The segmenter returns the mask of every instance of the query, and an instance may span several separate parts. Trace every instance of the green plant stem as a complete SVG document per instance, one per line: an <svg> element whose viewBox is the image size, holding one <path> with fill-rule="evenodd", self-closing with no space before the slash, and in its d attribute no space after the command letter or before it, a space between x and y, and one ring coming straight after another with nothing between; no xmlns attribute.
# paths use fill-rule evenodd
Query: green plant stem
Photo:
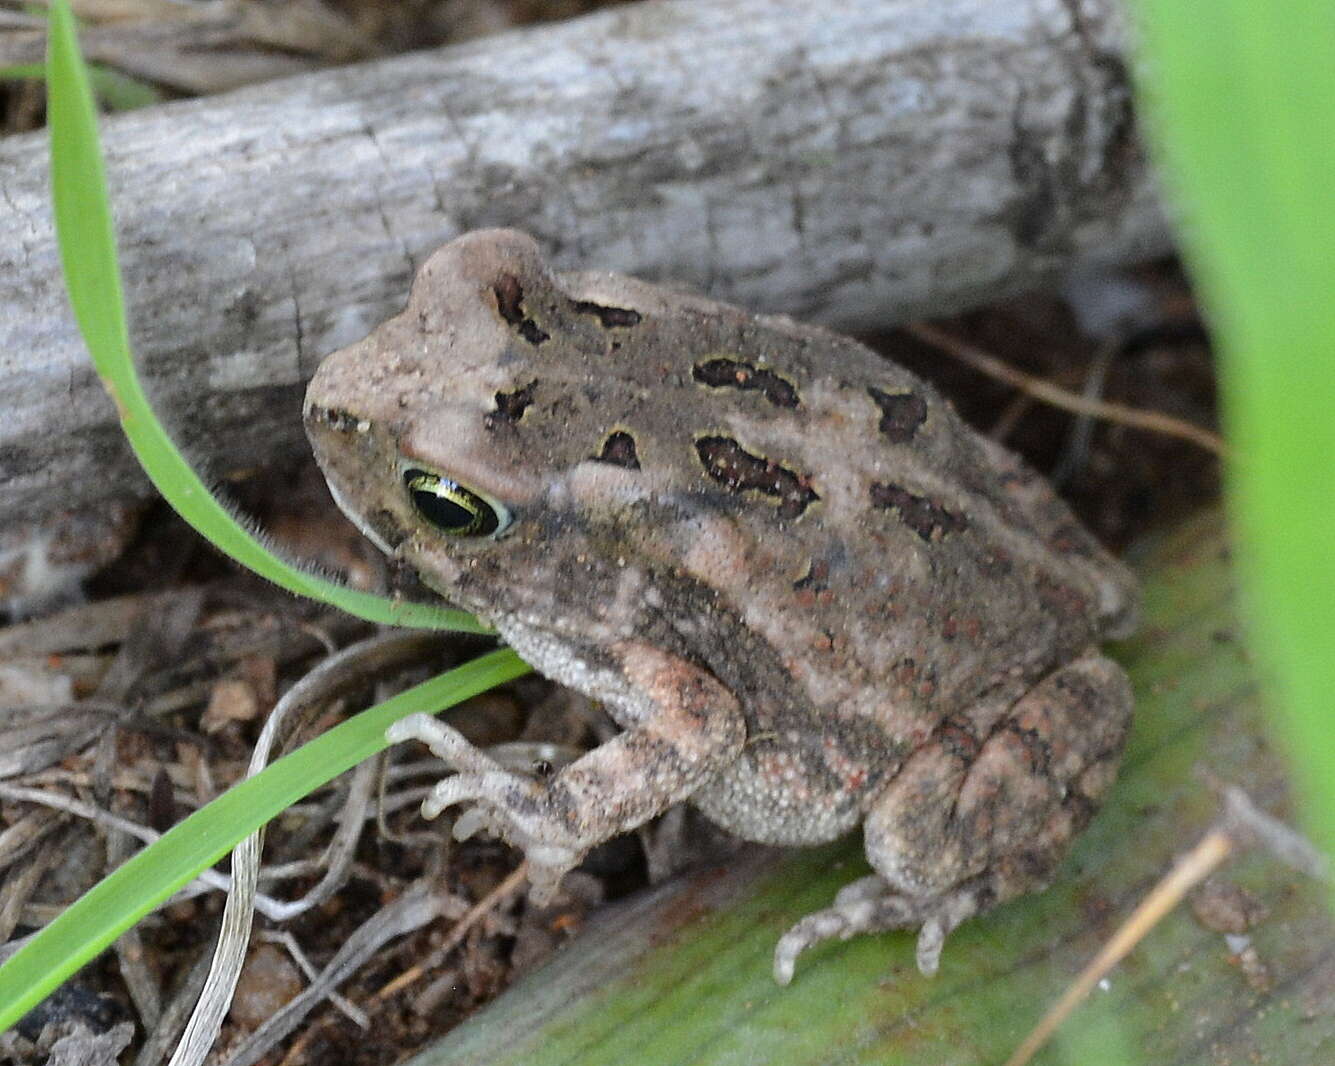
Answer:
<svg viewBox="0 0 1335 1066"><path fill-rule="evenodd" d="M48 57L49 116L53 199L59 248L70 301L93 361L116 406L126 436L146 473L176 511L225 554L290 591L339 606L350 613L383 624L487 633L490 629L465 612L389 599L351 589L288 564L248 532L214 496L182 456L154 414L134 366L92 95L67 3L59 0L51 5Z"/></svg>

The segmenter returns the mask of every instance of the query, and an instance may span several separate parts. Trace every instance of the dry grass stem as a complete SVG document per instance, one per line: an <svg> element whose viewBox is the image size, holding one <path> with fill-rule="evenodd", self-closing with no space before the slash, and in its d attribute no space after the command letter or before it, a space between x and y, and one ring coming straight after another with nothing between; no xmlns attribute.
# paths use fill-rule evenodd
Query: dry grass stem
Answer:
<svg viewBox="0 0 1335 1066"><path fill-rule="evenodd" d="M223 922L209 975L169 1066L200 1066L215 1043L231 1003L245 960L256 904L264 830L248 835L232 852L232 885L224 909ZM437 648L439 642L416 632L393 632L360 642L328 658L289 689L272 711L256 742L246 777L255 776L267 765L272 754L345 688L358 685L388 666L397 666L421 656L424 650ZM328 899L345 882L365 820L375 778L374 762L365 762L354 769L341 824L324 855L328 867L320 882L299 900L279 905L282 918L290 918Z"/></svg>
<svg viewBox="0 0 1335 1066"><path fill-rule="evenodd" d="M376 992L370 999L370 1003L378 1004L420 979L443 962L444 958L461 942L466 934L483 918L521 887L527 876L528 864L524 861L462 916L439 947L425 960L403 972Z"/></svg>
<svg viewBox="0 0 1335 1066"><path fill-rule="evenodd" d="M1015 388L1040 401L1068 411L1186 440L1222 458L1229 457L1229 447L1221 437L1211 431L1166 414L1144 410L1084 396L1017 369L998 358L928 323L915 321L904 328L911 335L978 371Z"/></svg>
<svg viewBox="0 0 1335 1066"><path fill-rule="evenodd" d="M1204 880L1234 851L1236 844L1224 829L1215 828L1208 833L1147 896L1095 957L1066 989L1007 1061L1005 1066L1024 1066L1097 985L1191 889Z"/></svg>
<svg viewBox="0 0 1335 1066"><path fill-rule="evenodd" d="M1153 889L1053 1005L1007 1061L1005 1066L1024 1066L1112 968L1127 955L1169 911L1234 853L1259 845L1287 865L1317 880L1330 880L1330 863L1308 840L1288 826L1257 808L1245 791L1235 786L1221 787L1225 811L1219 821L1185 857Z"/></svg>

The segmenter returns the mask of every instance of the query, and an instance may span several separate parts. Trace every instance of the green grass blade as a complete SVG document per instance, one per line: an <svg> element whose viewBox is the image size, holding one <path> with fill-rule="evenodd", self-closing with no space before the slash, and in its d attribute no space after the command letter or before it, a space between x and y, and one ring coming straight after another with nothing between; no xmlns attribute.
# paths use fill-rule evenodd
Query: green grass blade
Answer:
<svg viewBox="0 0 1335 1066"><path fill-rule="evenodd" d="M117 112L133 110L163 102L164 94L150 84L111 68L93 64L89 69L92 88L97 98L109 109Z"/></svg>
<svg viewBox="0 0 1335 1066"><path fill-rule="evenodd" d="M1205 7L1195 0L1138 0L1144 52L1143 103L1184 222L1185 250L1221 350L1224 411L1240 459L1230 473L1231 511L1241 533L1239 551L1258 649L1275 677L1274 712L1287 740L1310 828L1328 852L1335 847L1335 445L1335 6L1327 0L1217 0Z"/></svg>
<svg viewBox="0 0 1335 1066"><path fill-rule="evenodd" d="M229 852L239 841L315 788L384 748L386 727L410 713L438 711L531 670L509 649L500 649L415 686L337 726L234 787L172 828L153 844L139 852L60 914L0 968L0 1032L9 1028L56 987L189 880Z"/></svg>
<svg viewBox="0 0 1335 1066"><path fill-rule="evenodd" d="M463 612L399 602L358 592L289 566L238 524L185 462L153 414L133 364L88 72L79 55L67 2L53 3L47 68L49 125L52 139L52 186L59 245L71 303L98 372L117 406L124 431L143 467L174 508L223 552L290 590L327 601L376 622L487 633L486 628ZM0 1030L5 1029L125 930L259 826L316 787L384 747L384 728L407 713L437 710L527 672L529 668L509 649L492 653L364 712L226 793L134 857L73 904L0 968Z"/></svg>
<svg viewBox="0 0 1335 1066"><path fill-rule="evenodd" d="M21 80L44 79L46 75L45 65L40 63L26 63L0 67L0 80Z"/></svg>
<svg viewBox="0 0 1335 1066"><path fill-rule="evenodd" d="M393 600L354 590L289 565L239 524L185 461L153 413L133 364L94 107L86 68L80 56L67 2L60 0L51 6L48 60L48 117L51 139L52 187L58 240L70 301L95 365L117 407L124 431L139 461L162 494L183 518L225 554L290 591L333 604L359 617L386 624L487 633L487 628L465 612Z"/></svg>
<svg viewBox="0 0 1335 1066"><path fill-rule="evenodd" d="M97 65L89 65L90 83L97 97L112 111L127 111L159 103L164 95L152 86L113 69ZM0 80L45 80L47 72L45 64L33 63L0 67Z"/></svg>

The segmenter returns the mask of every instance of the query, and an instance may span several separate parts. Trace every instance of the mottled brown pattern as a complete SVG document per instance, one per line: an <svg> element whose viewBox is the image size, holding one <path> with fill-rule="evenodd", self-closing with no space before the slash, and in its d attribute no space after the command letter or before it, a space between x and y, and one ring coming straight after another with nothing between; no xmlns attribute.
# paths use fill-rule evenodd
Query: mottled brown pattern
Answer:
<svg viewBox="0 0 1335 1066"><path fill-rule="evenodd" d="M407 533L393 512L384 508L379 508L367 513L366 519L368 524L382 542L393 548L397 548L407 537Z"/></svg>
<svg viewBox="0 0 1335 1066"><path fill-rule="evenodd" d="M317 423L336 433L350 433L355 431L359 420L348 412L338 410L331 408L308 406L304 413L305 421L309 424Z"/></svg>
<svg viewBox="0 0 1335 1066"><path fill-rule="evenodd" d="M797 408L800 404L800 398L794 386L777 373L741 360L725 358L715 358L695 364L692 369L693 378L702 384L717 388L733 388L743 391L759 391L770 404L781 408Z"/></svg>
<svg viewBox="0 0 1335 1066"><path fill-rule="evenodd" d="M446 597L488 619L534 667L602 702L625 732L547 778L497 776L484 755L431 719L395 728L395 737L424 739L459 772L440 781L424 811L464 805L464 815L526 850L539 895L598 843L687 798L717 823L746 838L785 845L827 841L862 824L873 875L786 934L776 952L776 977L787 980L802 949L820 940L889 927L921 927L919 966L933 970L945 933L973 913L1043 884L1111 781L1129 721L1131 695L1120 669L1096 651L1099 641L1135 623L1135 582L1082 530L1050 487L1003 448L969 430L926 383L842 336L608 274L552 275L531 239L497 230L464 236L429 258L403 314L322 365L308 391L307 426L319 460L345 511ZM400 473L419 464L505 510L513 521L496 537L441 536L416 510Z"/></svg>
<svg viewBox="0 0 1335 1066"><path fill-rule="evenodd" d="M641 315L633 309L615 307L603 305L590 301L572 301L572 307L577 313L594 315L605 329L628 328L638 325L641 320Z"/></svg>
<svg viewBox="0 0 1335 1066"><path fill-rule="evenodd" d="M517 423L533 401L537 381L533 380L520 388L510 391L498 391L495 395L495 410L489 414L485 420L485 424L489 429L503 423Z"/></svg>
<svg viewBox="0 0 1335 1066"><path fill-rule="evenodd" d="M872 504L877 508L895 511L906 525L925 541L937 540L949 533L959 532L968 528L968 522L963 516L952 512L945 507L922 496L918 496L899 486L882 482L873 482L869 487L869 494Z"/></svg>
<svg viewBox="0 0 1335 1066"><path fill-rule="evenodd" d="M916 392L888 393L875 387L869 387L867 391L882 413L877 427L890 443L910 443L919 427L926 421L928 410L926 400Z"/></svg>
<svg viewBox="0 0 1335 1066"><path fill-rule="evenodd" d="M936 740L949 755L967 765L976 759L980 746L980 741L974 734L967 722L955 717L945 719L937 732Z"/></svg>
<svg viewBox="0 0 1335 1066"><path fill-rule="evenodd" d="M819 496L810 486L807 479L780 464L748 452L736 441L726 437L706 436L696 440L695 447L707 474L716 481L737 492L755 491L778 500L777 514L781 519L798 518Z"/></svg>
<svg viewBox="0 0 1335 1066"><path fill-rule="evenodd" d="M818 591L826 588L829 575L829 565L823 561L812 561L805 573L801 578L793 583L793 589L798 590L809 590Z"/></svg>
<svg viewBox="0 0 1335 1066"><path fill-rule="evenodd" d="M600 452L595 458L599 461L634 470L641 469L633 435L623 431L615 431L605 438Z"/></svg>

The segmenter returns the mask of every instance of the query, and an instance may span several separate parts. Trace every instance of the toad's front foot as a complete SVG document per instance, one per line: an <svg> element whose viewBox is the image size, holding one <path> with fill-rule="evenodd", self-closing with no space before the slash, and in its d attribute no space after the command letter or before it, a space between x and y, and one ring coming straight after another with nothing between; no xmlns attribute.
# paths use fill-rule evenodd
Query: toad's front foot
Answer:
<svg viewBox="0 0 1335 1066"><path fill-rule="evenodd" d="M919 928L916 956L919 971L930 976L936 972L946 936L961 923L981 909L975 893L967 888L961 888L942 897L916 898L895 891L879 875L870 875L846 886L837 893L833 905L802 918L780 939L774 954L774 977L779 984L788 985L792 979L797 958L807 948L824 941L834 939L845 940L859 934L911 928Z"/></svg>
<svg viewBox="0 0 1335 1066"><path fill-rule="evenodd" d="M738 757L746 730L736 698L717 679L690 662L647 645L627 641L616 646L629 692L623 709L623 731L542 780L512 771L472 746L457 731L424 714L407 717L387 730L390 741L420 740L457 772L437 785L421 808L428 819L457 804L473 804L455 823L455 836L462 838L484 828L526 852L534 900L540 904L549 900L563 874L580 862L592 848L617 835L633 829L688 797Z"/></svg>
<svg viewBox="0 0 1335 1066"><path fill-rule="evenodd" d="M469 743L459 732L427 715L417 713L394 724L386 732L391 743L416 739L426 744L434 754L457 772L439 782L422 804L422 815L430 820L449 807L467 803L475 804L457 818L453 832L462 841L483 830L523 851L528 861L532 896L539 905L551 898L563 874L578 864L598 839L586 839L574 829L570 817L562 817L560 795L546 782L507 769Z"/></svg>

